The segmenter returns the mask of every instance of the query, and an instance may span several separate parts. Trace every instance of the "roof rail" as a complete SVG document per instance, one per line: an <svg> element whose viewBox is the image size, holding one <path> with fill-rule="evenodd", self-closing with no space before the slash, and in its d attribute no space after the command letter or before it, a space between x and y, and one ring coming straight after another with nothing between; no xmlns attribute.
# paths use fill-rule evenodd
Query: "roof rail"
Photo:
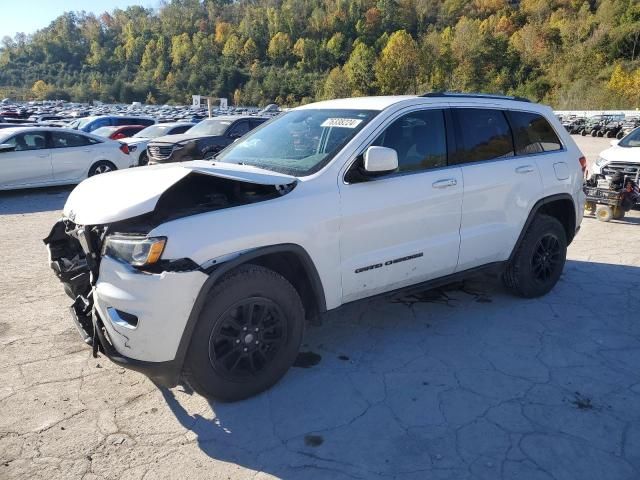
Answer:
<svg viewBox="0 0 640 480"><path fill-rule="evenodd" d="M421 95L421 97L442 97L465 98L476 98L495 99L510 100L526 102L531 103L529 99L523 97L502 95L497 94L475 93L447 92L440 91L435 92L431 92Z"/></svg>

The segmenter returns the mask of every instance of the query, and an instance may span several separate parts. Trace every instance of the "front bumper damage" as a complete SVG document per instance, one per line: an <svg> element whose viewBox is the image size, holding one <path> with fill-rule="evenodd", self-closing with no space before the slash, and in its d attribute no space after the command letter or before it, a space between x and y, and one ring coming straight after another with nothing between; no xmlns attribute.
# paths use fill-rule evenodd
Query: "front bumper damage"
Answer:
<svg viewBox="0 0 640 480"><path fill-rule="evenodd" d="M94 356L100 352L118 365L141 372L159 384L170 387L179 384L183 361L177 353L184 329L195 299L208 275L198 270L154 273L142 272L108 257L101 258L100 251L106 229L98 227L81 227L68 220L62 220L55 224L48 237L44 241L48 248L50 266L63 284L66 293L73 301L70 310L72 319L83 340L92 347Z"/></svg>

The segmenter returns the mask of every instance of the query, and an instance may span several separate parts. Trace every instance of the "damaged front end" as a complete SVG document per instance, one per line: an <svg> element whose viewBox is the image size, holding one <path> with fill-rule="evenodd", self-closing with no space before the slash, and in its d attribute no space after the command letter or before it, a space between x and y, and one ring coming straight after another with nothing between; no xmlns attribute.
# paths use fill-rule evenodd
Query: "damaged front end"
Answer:
<svg viewBox="0 0 640 480"><path fill-rule="evenodd" d="M148 178L138 172L102 175L81 183L71 194L65 206L63 218L56 223L44 242L48 249L50 266L72 300L70 308L73 320L84 341L93 348L94 357L101 352L117 364L143 373L163 385L172 386L178 383L183 362L177 353L184 327L193 307L193 300L209 275L186 254L181 258L166 258L162 256L165 242L171 242L171 237L149 237L149 232L161 224L183 217L260 202L274 200L291 192L296 185L295 179L252 172L229 172L227 167L214 172L203 168L186 168L186 174L177 166L164 171L150 168ZM129 194L133 179L143 184ZM131 245L139 246L157 245L157 249L135 249Z"/></svg>
<svg viewBox="0 0 640 480"><path fill-rule="evenodd" d="M91 227L87 228L75 225L70 219L62 219L55 224L50 233L44 240L49 252L49 265L63 285L65 293L73 300L70 310L75 324L84 341L88 344L93 346L95 354L100 345L95 341L96 330L92 318L93 297L92 286L97 278L100 258L99 254L105 230L98 227Z"/></svg>

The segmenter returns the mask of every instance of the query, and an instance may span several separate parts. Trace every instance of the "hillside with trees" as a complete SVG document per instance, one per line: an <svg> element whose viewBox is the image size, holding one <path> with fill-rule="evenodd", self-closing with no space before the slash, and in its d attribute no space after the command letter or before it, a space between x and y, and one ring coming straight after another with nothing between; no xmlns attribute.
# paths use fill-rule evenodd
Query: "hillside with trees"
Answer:
<svg viewBox="0 0 640 480"><path fill-rule="evenodd" d="M30 35L3 38L0 48L0 93L26 98L63 98L79 101L101 100L109 102L186 103L192 93L228 97L233 104L262 105L273 102L291 106L320 99L358 95L411 93L438 90L498 92L528 97L561 108L640 108L640 2L636 0L354 0L172 0L153 10L137 6L101 14L65 13L45 28Z"/></svg>

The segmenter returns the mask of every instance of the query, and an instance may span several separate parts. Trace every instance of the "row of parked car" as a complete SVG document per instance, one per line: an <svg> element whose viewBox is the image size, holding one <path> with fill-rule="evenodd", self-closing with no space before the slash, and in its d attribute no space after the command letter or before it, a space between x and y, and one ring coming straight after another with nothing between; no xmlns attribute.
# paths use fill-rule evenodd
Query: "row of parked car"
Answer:
<svg viewBox="0 0 640 480"><path fill-rule="evenodd" d="M155 119L148 117L120 116L98 116L79 119L66 128L43 125L22 125L10 124L0 125L0 190L74 184L94 175L131 167L153 164L212 158L225 147L270 118L266 116L241 115L230 115L208 118L198 123L188 122L157 123Z"/></svg>
<svg viewBox="0 0 640 480"><path fill-rule="evenodd" d="M596 115L588 118L576 116L572 116L562 120L562 124L570 134L578 134L585 136L614 138L621 139L631 131L640 126L640 117L631 117L627 118L621 114L619 115Z"/></svg>

